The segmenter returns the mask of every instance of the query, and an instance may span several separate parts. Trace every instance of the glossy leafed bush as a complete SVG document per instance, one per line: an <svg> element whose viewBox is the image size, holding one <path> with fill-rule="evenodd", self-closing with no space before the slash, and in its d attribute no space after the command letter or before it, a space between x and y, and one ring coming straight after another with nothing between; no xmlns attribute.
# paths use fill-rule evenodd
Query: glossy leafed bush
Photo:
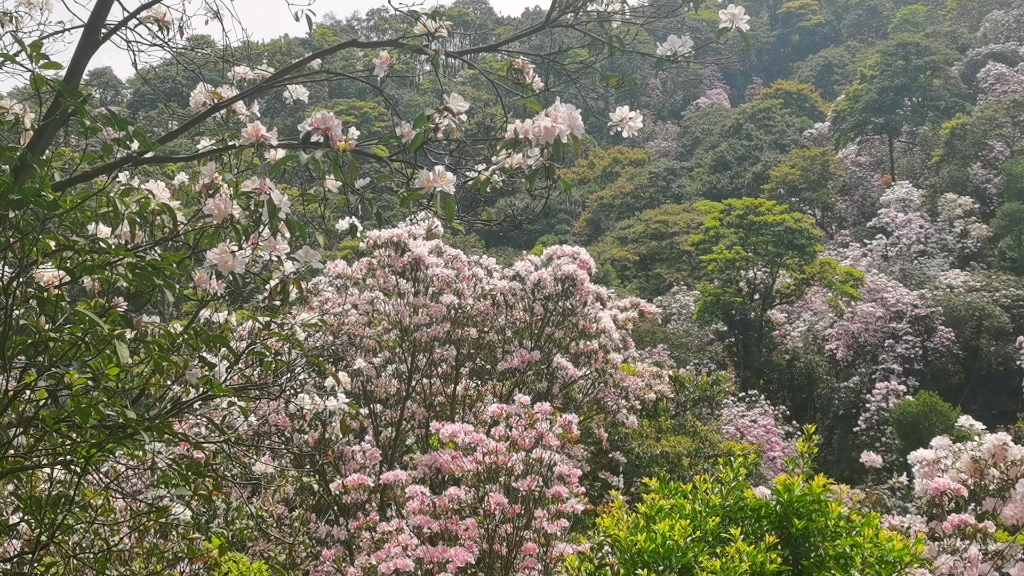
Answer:
<svg viewBox="0 0 1024 576"><path fill-rule="evenodd" d="M577 576L659 574L692 575L791 574L801 576L844 574L903 575L924 565L918 543L882 527L880 515L859 512L844 504L829 478L807 472L781 475L769 485L755 486L749 481L757 460L748 458L722 462L715 475L701 476L689 484L650 482L641 502L632 507L620 498L600 515L590 548L577 554L567 562L567 574Z"/></svg>

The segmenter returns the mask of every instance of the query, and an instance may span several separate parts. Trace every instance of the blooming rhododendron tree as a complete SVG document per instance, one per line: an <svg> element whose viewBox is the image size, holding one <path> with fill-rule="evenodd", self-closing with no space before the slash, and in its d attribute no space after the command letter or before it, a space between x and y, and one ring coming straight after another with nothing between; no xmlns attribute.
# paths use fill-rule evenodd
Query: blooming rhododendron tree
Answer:
<svg viewBox="0 0 1024 576"><path fill-rule="evenodd" d="M867 225L879 231L879 235L860 246L852 245L841 258L864 270L877 270L913 287L918 287L947 270L958 267L971 256L978 253L989 233L988 227L977 218L978 204L969 197L946 194L938 199L935 217L928 214L924 201L924 192L906 182L897 182L880 197L881 207L876 217Z"/></svg>
<svg viewBox="0 0 1024 576"><path fill-rule="evenodd" d="M633 347L628 328L653 308L635 299L620 299L589 281L595 265L582 249L557 246L505 268L488 258L469 256L442 243L440 221L423 215L396 228L367 232L366 245L371 254L352 263L332 260L309 286L310 302L291 319L302 331L305 351L328 371L326 381L317 377L317 364L296 371L274 394L244 407L247 418L233 410L235 424L213 428L207 422L224 417L220 403L178 423L191 432L195 442L180 453L191 460L199 449L222 470L227 500L217 505L238 512L238 501L254 507L270 535L254 535L249 549L279 565L307 569L316 574L383 574L418 570L466 574L549 574L563 557L577 550L566 529L592 498L598 500L617 470L594 468L594 452L616 450L614 429L635 426L639 408L670 393L666 371L644 360ZM225 429L234 430L240 440L226 445L221 439Z"/></svg>
<svg viewBox="0 0 1024 576"><path fill-rule="evenodd" d="M1024 533L1024 448L1014 443L1008 433L989 433L981 423L968 416L962 416L958 423L959 429L968 439L956 441L944 435L934 438L929 447L913 451L908 458L913 470L913 482L905 487L904 501L912 503L911 511L886 517L886 524L914 535L924 535L927 544L926 554L934 563L929 575L968 575L1015 576L1024 572L1024 545L1019 537Z"/></svg>
<svg viewBox="0 0 1024 576"><path fill-rule="evenodd" d="M721 414L721 428L723 438L757 447L761 453L760 473L766 480L776 477L784 471L786 459L795 455L796 441L799 435L795 425L786 421L787 415L785 408L772 406L762 394L748 392L726 399Z"/></svg>

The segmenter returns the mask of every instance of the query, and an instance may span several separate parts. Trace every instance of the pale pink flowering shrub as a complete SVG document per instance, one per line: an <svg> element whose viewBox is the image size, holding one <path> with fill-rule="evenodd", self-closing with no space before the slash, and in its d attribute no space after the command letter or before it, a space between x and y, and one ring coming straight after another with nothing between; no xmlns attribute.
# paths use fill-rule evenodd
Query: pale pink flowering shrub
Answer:
<svg viewBox="0 0 1024 576"><path fill-rule="evenodd" d="M583 249L557 246L504 268L490 258L467 255L442 243L440 222L424 215L392 229L367 232L364 245L371 255L354 262L328 261L323 276L308 282L308 306L291 317L307 354L329 367L327 380L316 377L316 366L282 377L278 396L257 399L240 414L215 410L222 424L211 428L212 412L180 425L219 462L226 491L216 508L243 528L253 521L260 531L237 530L252 555L311 574L551 574L576 547L569 539L569 524L589 503L584 485L604 491L597 478L615 477L617 468L599 468L593 452L614 453L619 447L609 430L636 425L637 413L647 402L670 394L666 371L636 352L628 330L634 322L657 311L643 301L621 298L589 281L595 265ZM241 440L228 444L214 442L227 429ZM182 452L190 459L197 445Z"/></svg>
<svg viewBox="0 0 1024 576"><path fill-rule="evenodd" d="M984 98L1001 98L1024 91L1024 64L1019 64L1014 68L998 62L990 62L977 74L977 84Z"/></svg>
<svg viewBox="0 0 1024 576"><path fill-rule="evenodd" d="M860 456L860 461L866 468L879 468L883 465L884 461L882 457L876 453L869 451L863 451Z"/></svg>
<svg viewBox="0 0 1024 576"><path fill-rule="evenodd" d="M908 289L891 278L877 274L867 274L860 293L861 299L848 307L839 321L824 332L826 349L860 381L873 383L895 381L915 387L927 360L953 351L955 342L953 332L942 325L941 311L928 303L925 293Z"/></svg>
<svg viewBox="0 0 1024 576"><path fill-rule="evenodd" d="M824 424L828 435L837 430L844 435L851 431L856 432L853 442L858 452L864 448L878 453L891 463L896 453L895 437L888 423L889 412L901 398L916 391L932 369L943 360L953 357L957 350L954 333L943 325L942 311L931 303L929 292L922 290L911 290L889 276L869 271L859 292L860 299L849 303L840 311L822 290L811 290L798 302L780 310L778 335L787 348L798 350L802 347L820 348L829 358L839 379L821 404L830 416Z"/></svg>
<svg viewBox="0 0 1024 576"><path fill-rule="evenodd" d="M913 482L902 499L911 504L911 512L887 517L887 523L913 534L922 534L926 540L926 553L934 562L931 575L1014 576L1024 573L1024 548L1018 539L1024 529L1024 447L1015 444L1007 433L987 433L982 425L966 415L957 423L968 439L958 442L942 435L933 439L929 447L913 451L908 458L913 470Z"/></svg>
<svg viewBox="0 0 1024 576"><path fill-rule="evenodd" d="M519 396L512 405L493 404L481 415L479 428L465 423L433 422L430 427L435 448L409 458L409 470L391 470L375 478L356 473L343 480L342 501L359 512L347 519L348 536L331 549L332 558L313 564L312 573L385 574L406 572L440 574L547 574L565 556L578 549L567 540L570 520L585 509L578 442L577 417L570 415L557 415L548 403L531 404L529 397Z"/></svg>
<svg viewBox="0 0 1024 576"><path fill-rule="evenodd" d="M782 473L785 468L785 460L796 454L795 448L798 432L792 423L787 422L788 414L784 408L773 406L764 396L757 392L750 392L727 398L724 402L721 415L721 430L723 438L757 447L761 453L761 470L766 479L770 479Z"/></svg>
<svg viewBox="0 0 1024 576"><path fill-rule="evenodd" d="M726 90L718 88L706 90L705 95L697 99L690 105L689 110L692 111L706 108L717 107L730 108L731 106L729 95Z"/></svg>
<svg viewBox="0 0 1024 576"><path fill-rule="evenodd" d="M627 372L619 367L636 361L637 354L628 330L638 319L657 313L653 306L635 298L622 298L590 281L596 265L584 249L557 245L538 256L530 255L506 269L490 258L465 254L440 242L441 224L431 217L416 218L397 228L367 233L366 246L374 255L351 264L339 260L328 264L323 277L310 283L307 317L324 323L307 344L352 379L345 392L362 406L398 395L411 404L401 417L406 426L427 427L424 418L458 420L477 403L510 402L515 394L523 393L579 415L585 421L632 423L642 402L669 393L665 374L652 378L643 364Z"/></svg>
<svg viewBox="0 0 1024 576"><path fill-rule="evenodd" d="M935 216L926 211L924 191L900 180L882 194L878 214L868 225L879 232L876 237L862 244L854 244L844 250L840 260L865 271L876 271L887 275L909 286L920 287L944 272L971 260L978 254L989 234L988 227L978 219L978 203L969 197L947 194L939 198Z"/></svg>

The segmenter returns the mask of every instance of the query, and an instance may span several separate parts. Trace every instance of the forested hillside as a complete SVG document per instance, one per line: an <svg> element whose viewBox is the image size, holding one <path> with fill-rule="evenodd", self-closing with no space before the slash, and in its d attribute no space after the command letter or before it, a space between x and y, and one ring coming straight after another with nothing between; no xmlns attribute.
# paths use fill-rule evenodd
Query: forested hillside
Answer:
<svg viewBox="0 0 1024 576"><path fill-rule="evenodd" d="M0 75L16 85L0 101L0 574L420 575L1024 575L1024 3L1018 0L804 0L725 3L644 0L562 1L505 17L483 0L325 15L284 0L280 16L308 23L308 34L257 42L241 37L229 2L81 2L63 23L49 0L23 0L0 9ZM129 77L90 62L104 43L130 54L136 70ZM47 52L59 37L73 45L66 55Z"/></svg>

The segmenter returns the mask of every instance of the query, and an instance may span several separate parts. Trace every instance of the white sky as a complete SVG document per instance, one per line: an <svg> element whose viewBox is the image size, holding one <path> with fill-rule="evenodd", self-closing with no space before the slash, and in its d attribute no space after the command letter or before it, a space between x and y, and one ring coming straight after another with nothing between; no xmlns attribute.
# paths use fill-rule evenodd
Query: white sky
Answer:
<svg viewBox="0 0 1024 576"><path fill-rule="evenodd" d="M271 39L286 33L295 36L304 36L308 30L305 21L295 23L285 0L230 0L242 24L253 38L259 40ZM343 16L386 4L386 0L315 0L311 8L316 14L318 19L330 12ZM99 51L93 59L90 68L109 66L122 78L130 76L133 72L129 56L109 45ZM550 0L489 0L496 11L503 14L519 15L525 8L539 4L548 5ZM434 5L438 0L395 0L396 6L405 3L413 5ZM53 14L58 18L67 18L67 13L60 9ZM220 31L211 24L210 33L216 36ZM0 90L10 88L0 81ZM70 57L70 51L66 51L65 58ZM203 32L202 22L198 31Z"/></svg>

